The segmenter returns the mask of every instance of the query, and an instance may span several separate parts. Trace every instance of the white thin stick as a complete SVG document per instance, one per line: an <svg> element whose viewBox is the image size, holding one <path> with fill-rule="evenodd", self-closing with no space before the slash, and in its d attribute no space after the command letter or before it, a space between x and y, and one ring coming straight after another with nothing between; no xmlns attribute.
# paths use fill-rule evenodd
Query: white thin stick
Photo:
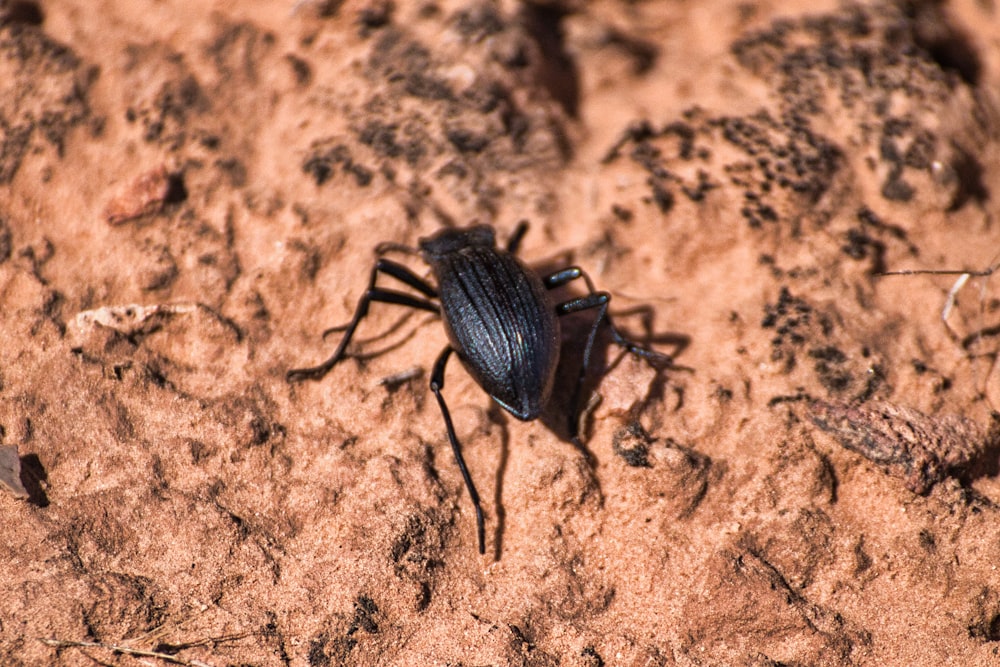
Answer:
<svg viewBox="0 0 1000 667"><path fill-rule="evenodd" d="M973 277L989 277L1000 268L1000 254L996 254L987 269L977 270L955 270L933 269L908 269L883 272L881 276L900 275L958 275L959 277L948 292L945 304L941 313L941 319L950 331L947 321L955 305L958 293L968 282Z"/></svg>
<svg viewBox="0 0 1000 667"><path fill-rule="evenodd" d="M956 342L961 342L957 332L949 325L948 320L957 302L957 295L966 285L973 276L987 279L1000 269L1000 254L999 252L985 269L977 270L927 270L913 269L884 272L880 275L958 275L957 279L948 292L945 303L940 315L941 320L949 334ZM976 387L991 407L995 406L990 397L990 379L1000 366L1000 354L994 353L992 361L984 379L982 388ZM983 306L985 300L988 280L984 280L981 285L980 292L980 329L976 336L977 342L981 340L983 328L982 319L984 315ZM978 355L970 355L973 365L973 373L976 374L976 359Z"/></svg>

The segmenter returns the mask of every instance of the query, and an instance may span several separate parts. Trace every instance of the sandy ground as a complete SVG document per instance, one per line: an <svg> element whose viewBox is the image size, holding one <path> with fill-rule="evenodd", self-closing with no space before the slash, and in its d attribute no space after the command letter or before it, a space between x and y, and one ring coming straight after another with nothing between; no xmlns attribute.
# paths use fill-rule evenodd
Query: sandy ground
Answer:
<svg viewBox="0 0 1000 667"><path fill-rule="evenodd" d="M993 197L1000 189L1000 16L993 0L846 5L833 2L401 2L237 2L0 2L0 663L7 665L543 665L1000 665L1000 367L1000 276L973 276L949 297L957 275L879 275L901 269L988 269L1000 249ZM446 333L432 315L374 305L346 359L321 381L289 385L285 372L329 356L341 334L321 332L350 318L382 241L412 245L441 226L494 225L503 243L522 218L531 223L520 254L539 270L577 263L610 293L618 327L675 359L677 367L659 371L602 338L588 382L587 456L566 440L566 409L588 317L568 317L554 403L542 419L523 424L504 412L453 362L444 391L485 509L487 554L476 551L474 514L427 380ZM403 258L420 275L429 275L418 258Z"/></svg>

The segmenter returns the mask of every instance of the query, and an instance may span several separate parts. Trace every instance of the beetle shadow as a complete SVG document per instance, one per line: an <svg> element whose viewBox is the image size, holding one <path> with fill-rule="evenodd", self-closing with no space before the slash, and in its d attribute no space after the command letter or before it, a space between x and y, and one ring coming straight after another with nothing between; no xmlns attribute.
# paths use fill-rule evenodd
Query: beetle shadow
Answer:
<svg viewBox="0 0 1000 667"><path fill-rule="evenodd" d="M579 391L579 413L575 417L583 423L578 424L578 443L574 443L570 431L570 419L575 406L571 404L583 361L582 354L596 313L585 311L563 317L560 322L563 334L554 388L551 397L540 418L544 425L559 438L578 447L593 468L596 464L596 458L586 443L589 439L588 416L590 411L588 398L594 395L604 377L615 369L622 360L630 353L615 342L609 326L602 323L591 353L590 365ZM690 337L676 332L654 333L652 329L652 309L646 305L615 312L615 317L609 317L618 332L628 340L644 348L659 351L668 346L670 352L662 352L675 360L690 345ZM661 364L649 361L656 370L656 376L638 405L645 406L664 399L668 382L666 370L689 371L693 370L675 363ZM616 320L635 314L642 316L644 335L635 337L618 325Z"/></svg>
<svg viewBox="0 0 1000 667"><path fill-rule="evenodd" d="M20 457L21 472L20 477L23 486L28 493L28 502L38 507L44 508L49 506L50 502L45 489L48 482L47 472L38 456L34 453Z"/></svg>
<svg viewBox="0 0 1000 667"><path fill-rule="evenodd" d="M614 308L615 297L612 293L606 323L601 325L591 353L590 367L579 392L580 410L584 417L589 412L588 401L604 376L615 368L628 352L615 343L611 333L612 326L626 339L646 349L658 351L664 346L670 348L668 355L675 360L690 344L690 336L674 332L658 333L654 331L654 309L645 303L621 309ZM560 317L562 336L559 359L552 395L540 418L544 425L562 440L576 445L594 469L596 462L594 454L586 445L588 439L586 424L579 427L579 443L574 443L570 434L569 419L574 406L570 405L583 361L582 355L598 309L588 309ZM572 251L565 251L531 263L531 268L541 276L547 276L575 264ZM664 371L670 369L690 372L692 369L672 363L658 369L655 380L640 405L645 406L664 397L667 381ZM550 292L553 303L560 303L586 295L586 281L576 280ZM629 329L623 329L617 324L621 320L628 322L635 318L639 319L642 335L634 338ZM611 363L608 363L612 347L619 352Z"/></svg>
<svg viewBox="0 0 1000 667"><path fill-rule="evenodd" d="M980 450L965 467L955 474L967 489L977 480L981 478L993 478L1000 474L1000 415L994 411L985 440Z"/></svg>
<svg viewBox="0 0 1000 667"><path fill-rule="evenodd" d="M599 496L604 497L600 482L596 475L597 458L588 446L587 410L587 397L592 396L605 375L612 371L629 352L615 343L609 326L601 325L592 351L590 368L585 377L580 391L581 413L576 419L586 423L580 425L578 440L574 441L570 434L569 421L573 407L571 403L583 360L581 354L593 325L594 312L585 311L563 317L560 322L563 335L553 391L539 418L543 425L563 441L574 446L585 458ZM494 488L495 525L494 532L494 559L498 561L502 553L506 522L506 513L502 501L502 494L509 462L510 450L509 413L492 400L486 414L491 424L496 424L501 432L500 457L497 465ZM646 305L615 312L626 317L638 314L642 317L644 332L642 337L631 337L619 327L619 332L629 340L649 349L654 345L671 347L671 358L676 358L690 343L690 336L671 332L656 334L652 331L652 309ZM663 365L650 363L658 370L646 394L639 402L639 406L644 406L663 400L668 382L667 370L692 370L675 364Z"/></svg>
<svg viewBox="0 0 1000 667"><path fill-rule="evenodd" d="M408 311L401 314L387 329L373 333L369 338L352 340L351 349L345 354L345 358L351 358L363 363L403 347L419 334L420 330L432 321L440 320L439 316L431 314L405 329L417 311ZM323 342L333 334L342 332L348 325L337 325L324 331L322 335ZM372 343L388 341L375 348Z"/></svg>
<svg viewBox="0 0 1000 667"><path fill-rule="evenodd" d="M509 461L510 443L510 437L507 414L495 401L490 401L490 406L487 411L487 418L493 424L497 425L501 433L500 444L500 457L497 467L494 488L494 502L495 524L493 546L494 544L494 560L499 561L501 554L506 522L506 514L502 501L502 491Z"/></svg>

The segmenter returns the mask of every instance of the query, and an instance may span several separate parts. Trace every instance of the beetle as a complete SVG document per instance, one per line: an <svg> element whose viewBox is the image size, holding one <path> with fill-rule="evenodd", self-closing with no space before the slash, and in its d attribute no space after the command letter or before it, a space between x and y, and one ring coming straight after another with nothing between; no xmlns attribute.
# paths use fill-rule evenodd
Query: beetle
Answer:
<svg viewBox="0 0 1000 667"><path fill-rule="evenodd" d="M475 509L479 554L485 554L484 520L479 496L464 460L451 416L442 393L447 362L454 353L480 387L513 416L522 421L537 420L551 395L560 354L560 317L593 308L597 313L584 346L582 363L571 400L568 425L571 441L582 449L578 434L579 400L599 327L606 323L617 346L657 364L671 365L672 357L635 344L617 331L608 315L610 293L596 290L590 278L579 266L571 266L541 277L515 255L528 226L523 220L512 234L505 249L497 247L495 230L487 225L443 229L418 241L417 249L393 243L380 244L368 284L334 354L318 366L289 370L287 381L320 380L341 361L360 321L367 315L372 302L389 303L431 312L441 316L449 343L436 359L429 385L440 406L452 450ZM436 287L404 265L382 257L391 250L420 256L432 271ZM557 303L549 292L582 277L589 291L583 296ZM375 286L382 273L414 289L419 295Z"/></svg>

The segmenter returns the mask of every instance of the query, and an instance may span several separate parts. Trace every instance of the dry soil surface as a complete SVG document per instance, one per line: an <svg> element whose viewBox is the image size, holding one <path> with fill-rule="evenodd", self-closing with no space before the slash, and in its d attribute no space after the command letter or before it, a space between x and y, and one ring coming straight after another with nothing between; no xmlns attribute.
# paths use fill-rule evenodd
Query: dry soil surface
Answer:
<svg viewBox="0 0 1000 667"><path fill-rule="evenodd" d="M669 1L538 2L293 0L249 3L8 0L0 3L0 656L3 665L692 665L1000 665L1000 363L1000 276L881 275L904 269L988 270L1000 251L1000 10L993 0L893 3ZM552 404L540 420L521 423L499 408L454 361L443 389L486 515L486 555L477 554L475 516L428 379L447 335L434 314L375 303L343 360L321 381L286 382L287 370L329 357L342 333L322 331L351 319L382 241L412 246L441 227L490 224L504 244L522 219L531 223L520 256L540 271L579 264L612 299L618 329L676 360L663 369L622 351L604 329L587 379L583 452L569 441L566 414L593 311L564 318L562 360ZM429 277L419 257L391 256Z"/></svg>

